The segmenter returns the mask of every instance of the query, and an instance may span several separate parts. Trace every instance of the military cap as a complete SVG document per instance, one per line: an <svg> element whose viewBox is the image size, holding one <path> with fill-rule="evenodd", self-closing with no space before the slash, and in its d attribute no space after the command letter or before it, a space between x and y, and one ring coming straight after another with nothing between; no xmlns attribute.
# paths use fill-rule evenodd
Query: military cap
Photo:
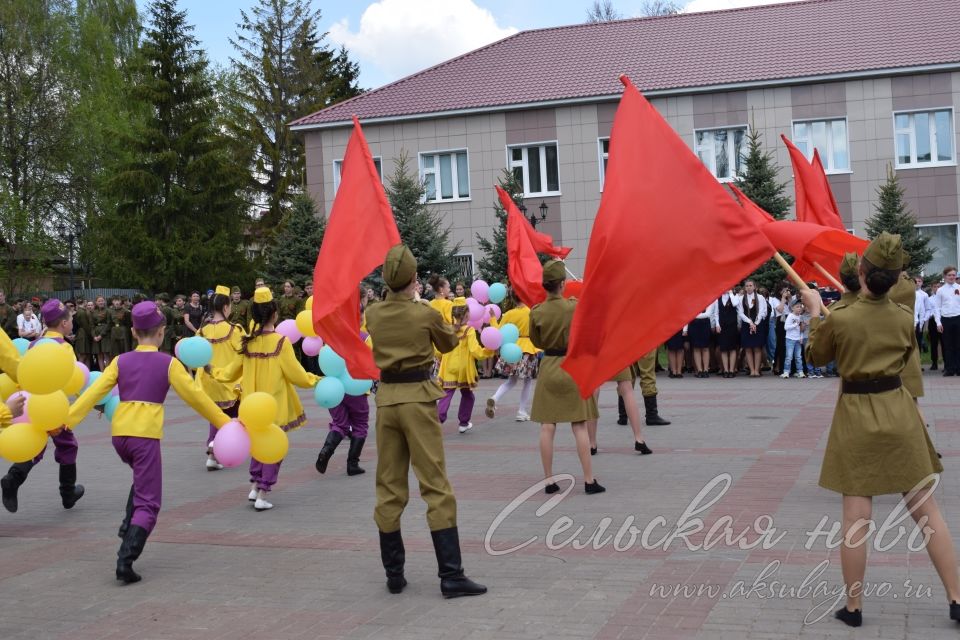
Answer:
<svg viewBox="0 0 960 640"><path fill-rule="evenodd" d="M164 302L169 302L170 298L169 294L165 293L166 292L161 292L156 295L155 298Z"/></svg>
<svg viewBox="0 0 960 640"><path fill-rule="evenodd" d="M902 248L901 236L897 234L891 234L887 232L883 232L868 245L864 253L864 258L877 268L887 270L902 270L906 259L906 255Z"/></svg>
<svg viewBox="0 0 960 640"><path fill-rule="evenodd" d="M840 264L839 271L841 277L856 277L858 270L859 256L855 253L850 252L844 254L843 258Z"/></svg>
<svg viewBox="0 0 960 640"><path fill-rule="evenodd" d="M543 282L557 281L566 279L566 269L563 261L554 259L546 262L543 266L543 274L542 278Z"/></svg>
<svg viewBox="0 0 960 640"><path fill-rule="evenodd" d="M233 286L231 290L232 294L233 293L241 294L241 290L239 286Z"/></svg>
<svg viewBox="0 0 960 640"><path fill-rule="evenodd" d="M407 286L416 277L417 262L409 248L403 244L398 244L391 248L386 255L383 268L383 280L391 289L398 290Z"/></svg>

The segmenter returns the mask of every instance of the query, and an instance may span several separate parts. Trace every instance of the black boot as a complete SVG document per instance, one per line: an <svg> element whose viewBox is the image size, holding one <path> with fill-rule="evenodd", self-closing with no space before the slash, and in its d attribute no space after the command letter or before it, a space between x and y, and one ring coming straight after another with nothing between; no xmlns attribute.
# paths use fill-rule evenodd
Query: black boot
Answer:
<svg viewBox="0 0 960 640"><path fill-rule="evenodd" d="M2 489L2 501L3 505L9 512L14 513L18 511L18 489L22 485L33 466L33 462L14 463L6 475L0 481L0 489Z"/></svg>
<svg viewBox="0 0 960 640"><path fill-rule="evenodd" d="M387 587L389 592L393 594L400 594L407 584L404 577L405 551L400 530L389 533L379 532L381 556L387 579Z"/></svg>
<svg viewBox="0 0 960 640"><path fill-rule="evenodd" d="M617 424L623 426L628 424L628 418L626 412L624 401L622 397L618 395L618 417Z"/></svg>
<svg viewBox="0 0 960 640"><path fill-rule="evenodd" d="M137 560L142 552L149 534L145 529L137 525L130 525L127 530L119 549L116 572L116 579L128 584L141 581L141 576L134 571L132 567L133 562Z"/></svg>
<svg viewBox="0 0 960 640"><path fill-rule="evenodd" d="M333 453L344 437L338 432L334 431L330 431L327 436L325 442L320 451L315 465L318 472L322 474L326 471L329 460Z"/></svg>
<svg viewBox="0 0 960 640"><path fill-rule="evenodd" d="M359 459L365 442L365 438L351 438L350 443L347 462L347 475L352 476L365 473L365 470L359 466Z"/></svg>
<svg viewBox="0 0 960 640"><path fill-rule="evenodd" d="M60 492L64 509L71 509L84 494L84 486L76 484L77 472L76 464L61 464L59 470Z"/></svg>
<svg viewBox="0 0 960 640"><path fill-rule="evenodd" d="M646 425L651 426L660 426L672 424L666 420L659 415L657 405L657 395L651 396L644 396L644 403L646 412L645 419Z"/></svg>
<svg viewBox="0 0 960 640"><path fill-rule="evenodd" d="M129 527L133 512L134 487L131 486L126 507L125 516L118 531L118 536L122 539L124 538Z"/></svg>
<svg viewBox="0 0 960 640"><path fill-rule="evenodd" d="M438 575L441 579L441 592L444 598L479 595L486 593L487 588L474 582L465 576L462 567L461 553L457 526L431 532L439 569Z"/></svg>

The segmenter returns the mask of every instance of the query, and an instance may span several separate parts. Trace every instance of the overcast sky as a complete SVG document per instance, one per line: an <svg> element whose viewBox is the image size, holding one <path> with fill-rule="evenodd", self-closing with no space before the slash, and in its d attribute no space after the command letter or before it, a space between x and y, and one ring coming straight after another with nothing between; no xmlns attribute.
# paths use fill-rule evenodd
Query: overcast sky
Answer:
<svg viewBox="0 0 960 640"><path fill-rule="evenodd" d="M322 11L321 28L327 32L330 44L346 46L354 60L361 64L360 85L366 89L374 88L522 30L582 23L593 0L379 0L372 2L360 0L312 0L311 4ZM180 0L179 5L188 12L188 21L195 26L195 34L214 62L226 65L234 52L228 40L234 33L241 11L253 5L255 0ZM683 11L704 11L783 2L788 0L688 0ZM640 14L643 0L613 0L613 7L626 18ZM138 0L138 4L144 9L150 0Z"/></svg>

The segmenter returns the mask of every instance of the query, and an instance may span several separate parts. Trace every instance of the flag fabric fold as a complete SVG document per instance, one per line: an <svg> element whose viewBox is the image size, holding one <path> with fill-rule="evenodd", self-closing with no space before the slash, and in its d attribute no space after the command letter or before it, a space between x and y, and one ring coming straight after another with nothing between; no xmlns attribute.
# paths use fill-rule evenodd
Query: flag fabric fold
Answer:
<svg viewBox="0 0 960 640"><path fill-rule="evenodd" d="M513 291L523 303L530 307L545 300L546 294L542 286L542 277L543 269L532 241L530 232L536 233L528 221L521 213L509 194L499 186L495 186L496 191L502 206L507 214L507 252L508 278ZM552 239L545 234L538 234L546 238L546 244L552 248Z"/></svg>
<svg viewBox="0 0 960 640"><path fill-rule="evenodd" d="M388 201L358 120L354 115L354 128L347 145L342 164L340 184L332 206L313 275L314 297L312 312L314 328L329 346L346 361L349 374L356 379L378 379L379 373L370 350L359 336L361 323L359 285L364 278L381 265L390 247L400 243L400 236Z"/></svg>
<svg viewBox="0 0 960 640"><path fill-rule="evenodd" d="M561 259L565 259L573 249L569 247L558 247L554 246L552 237L547 234L536 231L534 227L528 222L525 227L532 246L536 252L544 254Z"/></svg>
<svg viewBox="0 0 960 640"><path fill-rule="evenodd" d="M827 179L818 152L814 150L813 163L809 162L803 153L784 135L780 135L788 149L793 169L795 185L796 215L797 221L814 223L827 227L846 230Z"/></svg>
<svg viewBox="0 0 960 640"><path fill-rule="evenodd" d="M566 359L561 366L572 376L584 398L617 373L666 340L732 286L774 254L772 245L673 129L624 76L625 88L613 123L604 191L590 238L583 280L591 285L584 288L574 313Z"/></svg>

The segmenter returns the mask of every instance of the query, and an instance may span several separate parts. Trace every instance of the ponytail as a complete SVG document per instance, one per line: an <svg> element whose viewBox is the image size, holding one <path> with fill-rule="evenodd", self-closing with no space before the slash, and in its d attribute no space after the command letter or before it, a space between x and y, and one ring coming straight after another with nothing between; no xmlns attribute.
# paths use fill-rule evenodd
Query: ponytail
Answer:
<svg viewBox="0 0 960 640"><path fill-rule="evenodd" d="M263 326L269 322L278 311L278 306L276 300L270 300L269 302L259 303L255 302L251 304L251 315L253 322L252 331L241 339L241 349L240 353L244 355L248 354L248 345L253 339L263 334Z"/></svg>

